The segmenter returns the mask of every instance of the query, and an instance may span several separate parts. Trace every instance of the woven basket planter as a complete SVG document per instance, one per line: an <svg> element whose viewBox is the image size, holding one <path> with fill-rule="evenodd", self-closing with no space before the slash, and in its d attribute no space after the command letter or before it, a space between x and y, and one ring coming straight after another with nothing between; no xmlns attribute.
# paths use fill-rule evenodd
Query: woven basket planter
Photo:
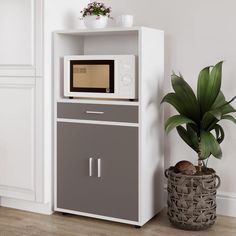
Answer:
<svg viewBox="0 0 236 236"><path fill-rule="evenodd" d="M168 185L167 189L168 193L168 212L167 212L170 222L175 226L182 229L189 230L202 230L208 228L215 223L216 219L216 191L220 184L220 178L215 173L214 169L207 169L207 174L201 175L186 175L179 173L174 173L174 167L171 167L165 171L165 174L168 179ZM216 184L216 178L219 181Z"/></svg>

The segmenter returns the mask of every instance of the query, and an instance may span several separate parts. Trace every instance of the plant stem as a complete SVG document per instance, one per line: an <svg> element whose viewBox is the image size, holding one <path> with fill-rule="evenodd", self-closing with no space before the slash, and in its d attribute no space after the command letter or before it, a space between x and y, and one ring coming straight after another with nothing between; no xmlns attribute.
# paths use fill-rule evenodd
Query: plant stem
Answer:
<svg viewBox="0 0 236 236"><path fill-rule="evenodd" d="M198 136L198 164L199 172L201 172L202 167L202 163L200 157L200 153L201 155L200 150L200 136Z"/></svg>
<svg viewBox="0 0 236 236"><path fill-rule="evenodd" d="M198 162L199 172L203 171L202 170L202 161L200 157L200 153L198 153Z"/></svg>

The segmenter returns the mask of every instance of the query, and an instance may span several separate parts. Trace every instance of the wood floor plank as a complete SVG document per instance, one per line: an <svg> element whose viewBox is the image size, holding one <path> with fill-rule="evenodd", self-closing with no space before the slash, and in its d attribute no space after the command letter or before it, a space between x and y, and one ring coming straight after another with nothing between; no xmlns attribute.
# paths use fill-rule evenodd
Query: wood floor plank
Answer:
<svg viewBox="0 0 236 236"><path fill-rule="evenodd" d="M71 215L61 215L60 213L56 213L50 216L27 212L8 208L0 207L0 236L189 236L191 233L191 236L236 236L236 218L219 216L215 225L206 231L196 232L191 232L177 229L171 226L171 225L168 221L165 211L158 215L140 229L136 229L132 226L123 224L83 217Z"/></svg>

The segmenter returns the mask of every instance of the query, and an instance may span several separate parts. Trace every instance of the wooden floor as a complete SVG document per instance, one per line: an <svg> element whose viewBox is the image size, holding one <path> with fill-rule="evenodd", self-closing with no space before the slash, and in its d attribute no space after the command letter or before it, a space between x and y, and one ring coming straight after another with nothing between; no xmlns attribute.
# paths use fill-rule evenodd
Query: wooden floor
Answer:
<svg viewBox="0 0 236 236"><path fill-rule="evenodd" d="M0 236L57 236L112 236L190 236L236 236L236 218L225 217L219 216L216 224L211 228L206 231L196 232L192 232L175 229L169 223L166 216L166 212L164 211L153 219L140 229L136 229L129 225L127 225L83 217L68 215L64 216L58 213L48 216L32 213L6 208L0 207Z"/></svg>

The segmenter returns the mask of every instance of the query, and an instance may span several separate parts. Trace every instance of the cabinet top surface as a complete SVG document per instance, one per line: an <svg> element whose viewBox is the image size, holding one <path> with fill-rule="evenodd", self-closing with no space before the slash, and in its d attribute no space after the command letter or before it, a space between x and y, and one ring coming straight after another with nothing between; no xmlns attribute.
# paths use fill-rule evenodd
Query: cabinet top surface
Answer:
<svg viewBox="0 0 236 236"><path fill-rule="evenodd" d="M154 30L162 32L164 31L158 29L146 27L140 26L135 26L133 27L117 27L98 29L77 29L59 30L54 32L54 33L59 34L79 35L92 35L101 34L99 35L106 34L121 34L121 33L125 34L136 33L140 32L144 30Z"/></svg>

